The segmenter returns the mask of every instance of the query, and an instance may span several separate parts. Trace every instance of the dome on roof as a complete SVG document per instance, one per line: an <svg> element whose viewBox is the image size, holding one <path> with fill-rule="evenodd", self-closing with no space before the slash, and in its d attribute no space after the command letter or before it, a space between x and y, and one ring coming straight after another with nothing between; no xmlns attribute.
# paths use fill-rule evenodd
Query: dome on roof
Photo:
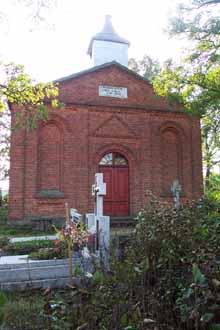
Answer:
<svg viewBox="0 0 220 330"><path fill-rule="evenodd" d="M92 57L92 53L93 43L95 40L103 41L107 41L117 43L124 44L128 46L130 45L129 41L119 36L114 29L114 28L111 21L111 17L110 15L106 15L105 19L105 23L103 28L102 31L93 36L90 42L87 53L91 57Z"/></svg>

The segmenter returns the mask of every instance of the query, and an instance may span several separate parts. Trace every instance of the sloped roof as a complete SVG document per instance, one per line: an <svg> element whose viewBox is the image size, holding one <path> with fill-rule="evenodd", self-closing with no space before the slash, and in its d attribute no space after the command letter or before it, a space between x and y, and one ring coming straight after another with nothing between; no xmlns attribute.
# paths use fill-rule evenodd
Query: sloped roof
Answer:
<svg viewBox="0 0 220 330"><path fill-rule="evenodd" d="M127 40L119 36L116 32L112 24L110 15L106 15L105 23L103 28L102 31L93 36L90 42L87 53L91 57L92 55L92 51L93 41L96 40L108 41L112 42L125 44L130 45L130 42Z"/></svg>
<svg viewBox="0 0 220 330"><path fill-rule="evenodd" d="M69 75L55 80L54 83L58 83L66 81L83 76L84 75L98 71L111 66L115 66L124 71L134 76L138 79L143 80L150 85L152 84L149 81L149 80L138 74L132 70L131 70L119 63L115 61L113 61L111 62L105 63L101 65L90 68L86 70L80 71L80 72Z"/></svg>

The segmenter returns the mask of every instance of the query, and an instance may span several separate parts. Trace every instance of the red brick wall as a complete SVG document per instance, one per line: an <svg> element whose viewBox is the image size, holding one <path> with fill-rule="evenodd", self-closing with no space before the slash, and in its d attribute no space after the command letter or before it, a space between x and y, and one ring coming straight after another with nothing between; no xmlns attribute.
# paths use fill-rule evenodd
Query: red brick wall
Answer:
<svg viewBox="0 0 220 330"><path fill-rule="evenodd" d="M200 196L202 191L201 143L199 119L190 117L176 108L170 108L165 100L156 98L151 86L146 82L113 65L109 67L60 83L60 99L66 102L65 109L51 111L49 122L45 125L39 125L38 129L30 133L20 131L12 134L10 182L10 199L9 216L10 220L21 220L41 216L65 216L64 203L68 200L70 207L76 208L83 213L93 211L93 203L91 195L91 186L94 180L94 175L98 170L99 161L104 154L110 151L117 151L121 153L128 159L129 165L130 213L135 213L146 203L145 190L150 188L159 198L170 199L169 193L171 181L177 176L184 190L185 200ZM123 100L98 96L98 87L101 84L124 87L128 87L128 99ZM56 198L44 198L38 194L43 189L52 189L64 193Z"/></svg>
<svg viewBox="0 0 220 330"><path fill-rule="evenodd" d="M162 174L162 188L164 193L170 192L170 188L174 180L178 180L182 186L183 185L182 172L182 142L179 135L177 130L168 127L161 133L161 152Z"/></svg>
<svg viewBox="0 0 220 330"><path fill-rule="evenodd" d="M38 165L39 165L38 169L39 173L38 172L39 178L39 190L48 189L55 189L60 190L61 188L60 184L61 166L61 161L62 153L61 155L62 144L61 146L62 138L62 134L59 128L53 123L49 122L48 124L43 126L40 130L39 149L39 161Z"/></svg>

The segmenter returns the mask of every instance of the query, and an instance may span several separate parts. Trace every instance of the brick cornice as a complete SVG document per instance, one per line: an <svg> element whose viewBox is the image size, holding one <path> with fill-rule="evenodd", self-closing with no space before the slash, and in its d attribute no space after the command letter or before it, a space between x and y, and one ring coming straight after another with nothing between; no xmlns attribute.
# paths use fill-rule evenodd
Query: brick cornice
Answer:
<svg viewBox="0 0 220 330"><path fill-rule="evenodd" d="M86 107L84 106L93 107L102 107L109 108L128 109L136 110L153 111L162 112L175 113L189 115L183 110L173 110L171 107L169 108L156 107L149 105L150 106L145 105L127 104L116 104L92 102L67 102L65 103L69 108L70 106L77 107L81 106Z"/></svg>

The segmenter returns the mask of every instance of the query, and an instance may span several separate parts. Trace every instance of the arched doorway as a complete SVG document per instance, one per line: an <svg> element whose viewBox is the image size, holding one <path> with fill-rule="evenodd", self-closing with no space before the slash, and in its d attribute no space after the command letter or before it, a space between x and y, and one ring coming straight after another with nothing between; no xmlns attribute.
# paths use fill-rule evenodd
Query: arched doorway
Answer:
<svg viewBox="0 0 220 330"><path fill-rule="evenodd" d="M104 199L104 214L111 216L129 216L129 168L127 159L120 153L116 152L110 152L105 154L102 158L99 163L99 171L103 173L104 179L107 189L107 193Z"/></svg>

